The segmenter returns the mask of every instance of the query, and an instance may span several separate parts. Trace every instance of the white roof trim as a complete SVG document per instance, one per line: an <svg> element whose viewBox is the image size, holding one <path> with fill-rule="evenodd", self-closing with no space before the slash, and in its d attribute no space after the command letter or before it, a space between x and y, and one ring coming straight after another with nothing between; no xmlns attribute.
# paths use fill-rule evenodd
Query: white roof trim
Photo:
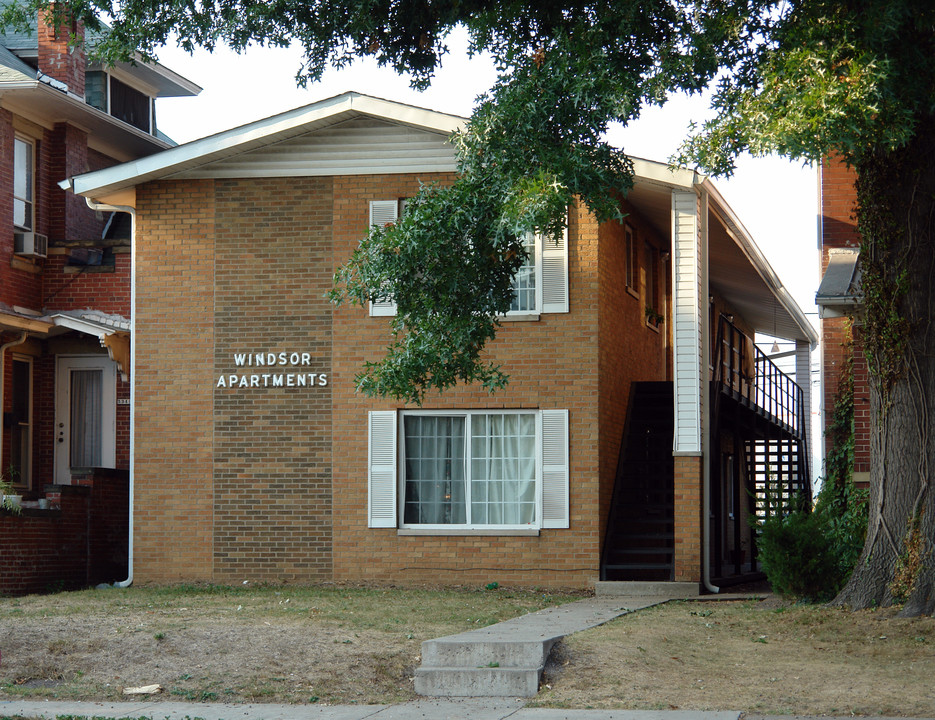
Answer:
<svg viewBox="0 0 935 720"><path fill-rule="evenodd" d="M43 319L49 320L57 327L61 327L97 337L102 340L108 336L119 332L130 333L130 322L120 317L92 311L80 314L75 314L63 312L52 314Z"/></svg>
<svg viewBox="0 0 935 720"><path fill-rule="evenodd" d="M642 158L631 157L633 165L635 180L647 181L659 185L686 190L692 189L707 178L696 171Z"/></svg>
<svg viewBox="0 0 935 720"><path fill-rule="evenodd" d="M466 119L459 117L360 94L355 92L348 92L338 96L299 108L173 148L157 154L103 170L74 177L60 183L61 187L92 198L105 196L113 192L188 170L265 145L330 125L350 117L371 116L433 132L450 134L464 127Z"/></svg>

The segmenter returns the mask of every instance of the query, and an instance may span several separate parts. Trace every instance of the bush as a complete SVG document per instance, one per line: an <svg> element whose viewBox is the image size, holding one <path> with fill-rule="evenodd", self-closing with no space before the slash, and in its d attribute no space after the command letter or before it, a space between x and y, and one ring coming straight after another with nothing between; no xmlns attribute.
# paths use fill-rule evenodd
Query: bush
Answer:
<svg viewBox="0 0 935 720"><path fill-rule="evenodd" d="M800 507L783 516L772 516L763 523L758 541L758 556L772 588L781 595L798 597L814 601L826 601L832 599L845 584L859 557L862 549L867 525L867 511L866 492L855 488L849 481L842 492L827 482L820 492L814 509Z"/></svg>

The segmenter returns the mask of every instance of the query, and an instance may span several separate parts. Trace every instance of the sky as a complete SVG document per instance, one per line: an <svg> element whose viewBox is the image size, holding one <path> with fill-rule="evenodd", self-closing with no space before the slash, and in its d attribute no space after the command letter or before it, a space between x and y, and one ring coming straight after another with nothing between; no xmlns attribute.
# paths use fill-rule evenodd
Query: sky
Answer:
<svg viewBox="0 0 935 720"><path fill-rule="evenodd" d="M166 47L159 54L160 62L204 88L197 98L161 99L157 104L157 119L160 129L177 142L186 142L349 91L354 91L448 113L469 117L476 97L491 86L496 78L493 63L487 57L468 58L466 33L456 31L449 39L449 52L429 89L421 93L410 88L408 79L369 60L359 61L347 69L328 71L320 82L298 89L294 76L300 65L301 52L297 49L252 48L240 56L223 48L212 54L203 51L191 56L178 48ZM732 179L713 180L801 308L818 327L814 298L818 282L817 237L817 173L813 168L779 158L742 158ZM625 128L614 128L608 139L632 156L665 162L686 135L690 121L701 122L708 112L704 98L673 97L663 108L647 108L638 121Z"/></svg>

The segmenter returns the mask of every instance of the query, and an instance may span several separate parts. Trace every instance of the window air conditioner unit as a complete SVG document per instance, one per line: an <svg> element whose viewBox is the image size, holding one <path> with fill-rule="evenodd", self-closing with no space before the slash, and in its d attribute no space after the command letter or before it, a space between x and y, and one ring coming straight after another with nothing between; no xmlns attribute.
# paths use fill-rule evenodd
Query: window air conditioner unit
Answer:
<svg viewBox="0 0 935 720"><path fill-rule="evenodd" d="M14 231L14 250L15 254L20 255L43 258L47 257L48 247L48 237L39 233L24 231Z"/></svg>

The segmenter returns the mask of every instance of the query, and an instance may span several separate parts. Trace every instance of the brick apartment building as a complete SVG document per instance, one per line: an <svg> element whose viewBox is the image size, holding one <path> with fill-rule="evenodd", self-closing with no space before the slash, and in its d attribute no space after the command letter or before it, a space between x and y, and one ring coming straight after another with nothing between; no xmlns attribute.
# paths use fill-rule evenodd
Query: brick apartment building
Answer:
<svg viewBox="0 0 935 720"><path fill-rule="evenodd" d="M84 199L65 192L56 184L72 174L105 168L163 150L174 145L156 131L153 110L156 97L193 95L201 89L158 64L121 64L108 69L88 63L83 48L69 45L70 34L83 32L80 26L55 30L40 17L30 33L0 35L0 214L6 229L0 244L0 406L3 412L0 469L24 507L22 514L0 513L0 540L9 559L0 581L0 592L23 592L125 578L129 440L129 342L131 299L130 215L90 209Z"/></svg>
<svg viewBox="0 0 935 720"><path fill-rule="evenodd" d="M448 138L464 119L351 92L122 165L71 178L70 188L102 205L135 214L133 386L133 574L139 582L342 581L480 583L589 587L601 578L731 582L758 570L746 517L757 510L770 475L785 493L807 486L808 381L798 387L753 346L758 329L796 342L798 373L808 374L808 351L818 338L710 180L692 172L636 159L636 185L623 204L626 222L598 224L583 206L570 207L567 237L557 242L530 237L530 261L518 277L514 306L488 353L510 375L509 387L493 396L473 386L427 397L422 408L364 397L355 391L354 374L387 345L390 306L334 307L325 299L334 270L345 261L372 223L392 221L421 182L450 182L456 163Z"/></svg>
<svg viewBox="0 0 935 720"><path fill-rule="evenodd" d="M868 486L870 473L870 391L867 361L861 349L860 324L853 321L860 311L860 273L858 264L860 239L856 225L856 172L837 159L827 159L820 165L821 261L822 280L816 298L821 317L823 412L826 431L831 420L842 375L849 367L853 378L853 427L854 437L853 480L860 486Z"/></svg>

